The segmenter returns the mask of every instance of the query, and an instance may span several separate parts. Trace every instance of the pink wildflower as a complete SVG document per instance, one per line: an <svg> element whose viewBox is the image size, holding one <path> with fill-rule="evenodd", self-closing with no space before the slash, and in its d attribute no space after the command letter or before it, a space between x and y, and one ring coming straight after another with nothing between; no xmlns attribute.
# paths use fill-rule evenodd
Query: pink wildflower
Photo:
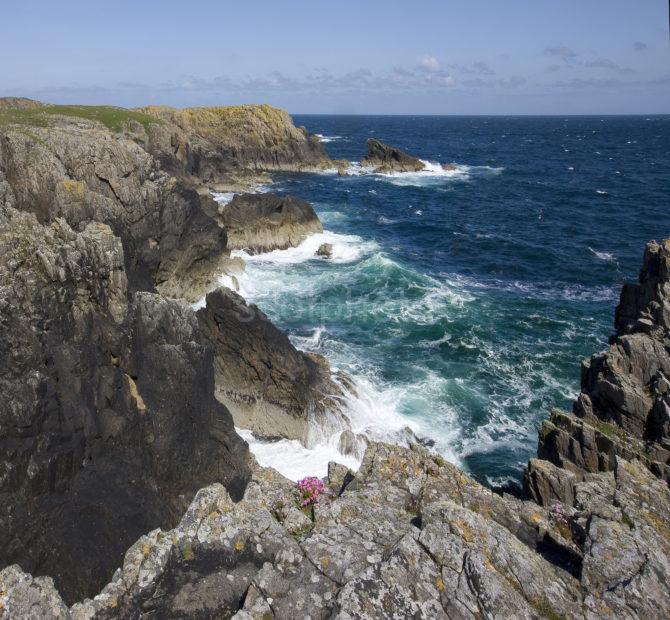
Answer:
<svg viewBox="0 0 670 620"><path fill-rule="evenodd" d="M307 477L297 482L297 485L300 496L301 506L306 507L316 503L318 501L320 494L325 491L325 487L322 481L315 477Z"/></svg>

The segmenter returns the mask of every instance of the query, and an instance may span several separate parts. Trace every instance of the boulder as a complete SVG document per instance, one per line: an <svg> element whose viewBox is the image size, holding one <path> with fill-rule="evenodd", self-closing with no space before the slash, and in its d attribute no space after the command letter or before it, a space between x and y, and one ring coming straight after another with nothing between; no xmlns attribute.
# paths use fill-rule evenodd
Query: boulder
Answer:
<svg viewBox="0 0 670 620"><path fill-rule="evenodd" d="M361 162L361 166L374 168L376 172L416 172L425 169L425 164L420 160L395 147L386 144L374 138L370 138L367 142L368 154Z"/></svg>
<svg viewBox="0 0 670 620"><path fill-rule="evenodd" d="M230 202L219 209L218 221L226 230L229 250L244 250L251 254L260 253L297 246L310 235L323 232L322 226L312 207L306 202L292 196L281 196L271 193L261 194L237 194Z"/></svg>
<svg viewBox="0 0 670 620"><path fill-rule="evenodd" d="M332 244L328 243L324 243L320 245L315 254L320 257L327 258L332 258L333 248Z"/></svg>

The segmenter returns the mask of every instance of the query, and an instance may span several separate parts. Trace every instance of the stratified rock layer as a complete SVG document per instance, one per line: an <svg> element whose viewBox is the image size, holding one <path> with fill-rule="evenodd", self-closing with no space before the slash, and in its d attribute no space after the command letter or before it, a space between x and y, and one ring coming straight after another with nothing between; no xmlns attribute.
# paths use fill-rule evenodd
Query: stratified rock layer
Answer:
<svg viewBox="0 0 670 620"><path fill-rule="evenodd" d="M219 209L218 221L227 231L229 249L246 250L250 255L297 246L310 235L323 232L322 226L312 207L306 202L292 196L281 196L271 193L235 195L231 201Z"/></svg>
<svg viewBox="0 0 670 620"><path fill-rule="evenodd" d="M395 147L385 144L374 138L370 138L367 142L368 154L360 163L366 167L373 167L376 172L416 172L425 169L425 164L420 160Z"/></svg>

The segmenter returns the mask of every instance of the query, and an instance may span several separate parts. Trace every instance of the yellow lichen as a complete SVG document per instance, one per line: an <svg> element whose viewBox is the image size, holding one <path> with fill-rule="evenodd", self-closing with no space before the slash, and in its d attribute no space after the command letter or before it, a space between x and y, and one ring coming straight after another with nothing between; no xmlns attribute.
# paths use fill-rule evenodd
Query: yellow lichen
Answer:
<svg viewBox="0 0 670 620"><path fill-rule="evenodd" d="M83 196L87 186L84 182L70 179L62 180L62 187L67 193L76 195L78 198Z"/></svg>
<svg viewBox="0 0 670 620"><path fill-rule="evenodd" d="M185 561L192 561L194 558L194 553L192 549L191 545L187 545L182 551L182 556Z"/></svg>
<svg viewBox="0 0 670 620"><path fill-rule="evenodd" d="M237 552L242 552L240 551L244 550L245 546L244 542L241 540L237 540L234 545L234 547Z"/></svg>
<svg viewBox="0 0 670 620"><path fill-rule="evenodd" d="M148 544L144 544L142 548L142 553L145 559L148 558L151 552L151 548Z"/></svg>
<svg viewBox="0 0 670 620"><path fill-rule="evenodd" d="M441 592L445 589L445 584L442 578L438 577L436 580L435 585L438 591Z"/></svg>

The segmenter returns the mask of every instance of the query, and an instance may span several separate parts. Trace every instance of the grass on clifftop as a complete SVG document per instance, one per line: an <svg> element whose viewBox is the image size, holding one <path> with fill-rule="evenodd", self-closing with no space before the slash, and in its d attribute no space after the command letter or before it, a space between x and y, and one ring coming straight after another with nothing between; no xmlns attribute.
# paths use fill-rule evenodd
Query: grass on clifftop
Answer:
<svg viewBox="0 0 670 620"><path fill-rule="evenodd" d="M143 113L111 106L86 106L64 105L52 105L43 107L29 108L10 108L0 109L0 126L10 124L19 124L33 126L48 126L48 115L73 117L100 122L110 130L114 132L121 131L125 123L132 121L138 122L146 128L152 123L161 123L159 119Z"/></svg>

